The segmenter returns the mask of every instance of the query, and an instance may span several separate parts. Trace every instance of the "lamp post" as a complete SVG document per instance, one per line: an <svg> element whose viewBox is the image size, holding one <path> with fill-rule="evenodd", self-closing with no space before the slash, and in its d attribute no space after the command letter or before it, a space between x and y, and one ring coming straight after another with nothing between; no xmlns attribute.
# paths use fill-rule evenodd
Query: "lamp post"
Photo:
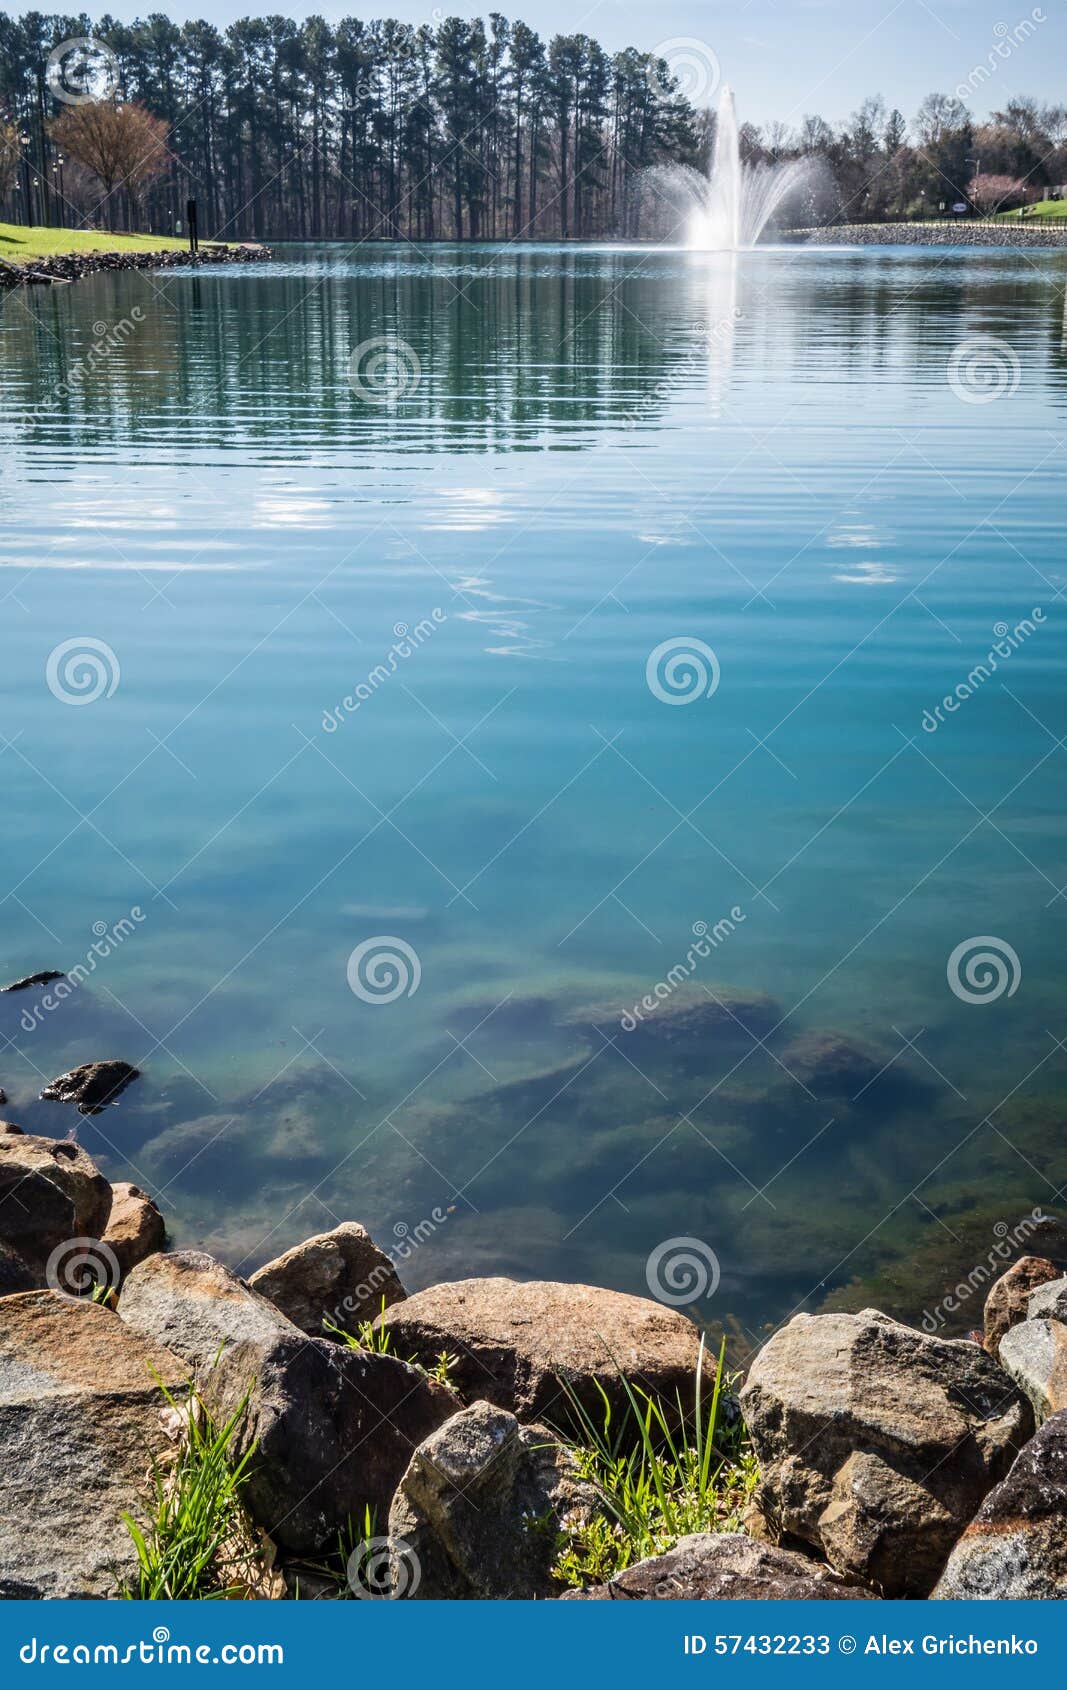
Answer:
<svg viewBox="0 0 1067 1690"><path fill-rule="evenodd" d="M979 209L980 199L980 186L981 164L980 156L965 157L965 163L973 165L975 170L973 202L976 210Z"/></svg>
<svg viewBox="0 0 1067 1690"><path fill-rule="evenodd" d="M22 156L21 160L23 172L24 193L23 212L26 225L31 226L33 222L34 204L31 183L31 167L26 150L31 143L31 137L26 133L19 133L19 142L22 149Z"/></svg>

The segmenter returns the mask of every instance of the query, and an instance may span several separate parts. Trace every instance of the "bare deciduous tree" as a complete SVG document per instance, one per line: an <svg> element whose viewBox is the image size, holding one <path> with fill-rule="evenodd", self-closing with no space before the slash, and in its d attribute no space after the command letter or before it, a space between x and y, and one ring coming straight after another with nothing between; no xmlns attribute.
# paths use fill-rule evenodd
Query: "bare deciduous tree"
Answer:
<svg viewBox="0 0 1067 1690"><path fill-rule="evenodd" d="M49 126L52 139L76 162L86 167L100 180L107 201L118 188L126 191L136 216L142 189L165 170L169 159L167 123L139 104L103 100L70 107Z"/></svg>

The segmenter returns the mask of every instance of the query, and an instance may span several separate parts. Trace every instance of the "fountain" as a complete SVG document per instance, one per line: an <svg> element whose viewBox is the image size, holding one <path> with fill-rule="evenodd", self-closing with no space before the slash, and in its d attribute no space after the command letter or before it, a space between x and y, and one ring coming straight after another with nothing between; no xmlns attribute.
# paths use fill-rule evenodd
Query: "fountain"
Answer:
<svg viewBox="0 0 1067 1690"><path fill-rule="evenodd" d="M683 235L687 247L705 251L738 251L754 247L765 229L787 198L812 182L812 160L800 159L781 164L749 165L741 161L735 100L731 87L723 86L718 109L713 153L708 176L686 166L657 166L643 173L641 184L641 220L663 225L665 214L673 220L667 238Z"/></svg>

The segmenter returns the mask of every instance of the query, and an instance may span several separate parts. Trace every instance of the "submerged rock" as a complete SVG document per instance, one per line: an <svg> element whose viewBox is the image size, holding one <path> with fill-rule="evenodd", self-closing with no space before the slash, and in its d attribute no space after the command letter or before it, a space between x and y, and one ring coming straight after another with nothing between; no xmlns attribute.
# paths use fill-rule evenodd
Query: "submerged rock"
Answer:
<svg viewBox="0 0 1067 1690"><path fill-rule="evenodd" d="M815 1095L855 1099L860 1092L871 1085L887 1066L888 1058L841 1033L816 1031L804 1034L790 1042L779 1055L784 1068Z"/></svg>
<svg viewBox="0 0 1067 1690"><path fill-rule="evenodd" d="M480 1401L448 1420L416 1451L398 1489L389 1518L394 1593L425 1599L533 1599L559 1596L562 1587L552 1577L562 1522L586 1524L603 1511L593 1487L581 1478L575 1460L544 1427L521 1426L513 1414Z"/></svg>
<svg viewBox="0 0 1067 1690"><path fill-rule="evenodd" d="M984 1347L992 1356L997 1356L1002 1338L1014 1325L1027 1318L1030 1296L1035 1289L1059 1277L1058 1271L1051 1261L1040 1257L1027 1255L1019 1258L991 1287L984 1306Z"/></svg>
<svg viewBox="0 0 1067 1690"><path fill-rule="evenodd" d="M936 1599L1064 1600L1067 1592L1067 1412L1052 1415L1022 1451L1006 1479L991 1491L953 1550L932 1596Z"/></svg>
<svg viewBox="0 0 1067 1690"><path fill-rule="evenodd" d="M870 1310L858 1315L798 1315L771 1339L752 1364L741 1399L761 1473L757 1504L780 1534L791 1534L822 1552L833 1566L881 1589L888 1596L926 1596L936 1582L951 1548L991 1487L1003 1478L1034 1424L1028 1402L998 1365L974 1343L929 1337Z"/></svg>
<svg viewBox="0 0 1067 1690"><path fill-rule="evenodd" d="M29 1135L17 1131L0 1133L0 1243L23 1259L38 1275L37 1284L43 1284L43 1273L53 1251L80 1238L100 1238L105 1228L111 1205L111 1187L84 1149L72 1142Z"/></svg>
<svg viewBox="0 0 1067 1690"><path fill-rule="evenodd" d="M638 1386L673 1403L677 1392L691 1398L699 1351L699 1332L688 1318L653 1301L590 1286L491 1278L454 1281L422 1290L378 1317L374 1327L392 1332L394 1350L431 1366L443 1350L457 1358L451 1372L458 1391L469 1401L483 1399L517 1415L520 1420L544 1419L560 1425L568 1420L571 1408L561 1378L599 1426L604 1414L603 1389L612 1407L616 1431L625 1426L629 1412L619 1370Z"/></svg>
<svg viewBox="0 0 1067 1690"><path fill-rule="evenodd" d="M763 1039L775 1029L782 1015L775 1001L765 994L743 993L722 987L704 988L680 986L657 996L654 991L638 996L634 1001L588 1005L571 1011L561 1024L601 1039L618 1038L700 1052L712 1042L718 1045Z"/></svg>
<svg viewBox="0 0 1067 1690"><path fill-rule="evenodd" d="M73 1103L83 1115L94 1115L100 1113L117 1099L130 1083L139 1077L139 1070L120 1060L109 1060L84 1064L60 1076L48 1084L40 1094L42 1100Z"/></svg>
<svg viewBox="0 0 1067 1690"><path fill-rule="evenodd" d="M121 1182L112 1186L112 1203L103 1241L113 1252L119 1264L121 1274L124 1279L134 1267L149 1256L162 1250L165 1243L165 1225L162 1214L154 1200L133 1183Z"/></svg>
<svg viewBox="0 0 1067 1690"><path fill-rule="evenodd" d="M166 1403L159 1383L180 1397L185 1370L166 1350L139 1340L108 1309L39 1292L0 1299L0 1470L3 1474L3 1505L0 1509L0 1598L98 1598L116 1595L117 1580L136 1578L135 1546L120 1516L126 1511L145 1524L151 1462L168 1444L160 1419Z"/></svg>
<svg viewBox="0 0 1067 1690"><path fill-rule="evenodd" d="M17 992L49 984L66 976L60 971L46 970L26 977L10 983L0 988L0 992L8 993Z"/></svg>
<svg viewBox="0 0 1067 1690"><path fill-rule="evenodd" d="M1067 1408L1067 1326L1057 1320L1028 1318L1012 1327L1000 1343L1000 1363L1029 1397L1038 1425L1051 1415Z"/></svg>
<svg viewBox="0 0 1067 1690"><path fill-rule="evenodd" d="M686 1535L670 1552L642 1561L618 1574L605 1584L567 1593L564 1600L875 1600L875 1594L801 1553L754 1541L743 1534Z"/></svg>
<svg viewBox="0 0 1067 1690"><path fill-rule="evenodd" d="M356 1222L345 1222L330 1232L309 1238L250 1275L249 1285L281 1310L296 1325L313 1336L324 1336L323 1320L353 1333L362 1321L371 1320L385 1308L403 1300L406 1294L390 1259L381 1251L365 1229Z"/></svg>

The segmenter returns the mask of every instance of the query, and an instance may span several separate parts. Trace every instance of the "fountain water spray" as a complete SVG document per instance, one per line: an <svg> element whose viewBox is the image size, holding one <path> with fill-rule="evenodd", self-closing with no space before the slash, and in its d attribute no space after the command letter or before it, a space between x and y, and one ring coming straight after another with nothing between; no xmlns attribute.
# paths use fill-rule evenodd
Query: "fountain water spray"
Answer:
<svg viewBox="0 0 1067 1690"><path fill-rule="evenodd" d="M813 163L808 158L775 165L749 165L742 162L734 94L730 87L723 87L718 108L713 155L708 176L686 166L657 166L644 173L642 188L642 221L648 212L652 221L662 224L666 215L674 218L673 236L683 226L686 245L700 251L737 251L753 247L783 202L812 179Z"/></svg>

